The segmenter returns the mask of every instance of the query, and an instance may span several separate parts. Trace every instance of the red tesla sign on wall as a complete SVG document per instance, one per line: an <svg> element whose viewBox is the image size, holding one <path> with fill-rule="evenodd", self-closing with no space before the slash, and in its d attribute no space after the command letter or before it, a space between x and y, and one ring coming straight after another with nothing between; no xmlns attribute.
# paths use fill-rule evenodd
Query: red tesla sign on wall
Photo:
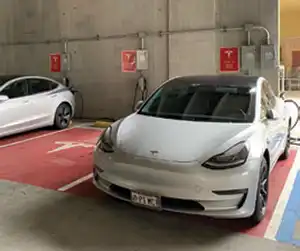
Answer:
<svg viewBox="0 0 300 251"><path fill-rule="evenodd" d="M61 55L58 53L54 53L56 54L50 54L49 58L50 62L50 71L53 72L61 72Z"/></svg>
<svg viewBox="0 0 300 251"><path fill-rule="evenodd" d="M125 50L127 51L122 51L121 55L122 65L122 72L136 72L136 62L137 54L135 50Z"/></svg>
<svg viewBox="0 0 300 251"><path fill-rule="evenodd" d="M240 70L239 57L239 49L238 47L234 47L228 48L223 47L221 48L220 49L220 72L237 72Z"/></svg>

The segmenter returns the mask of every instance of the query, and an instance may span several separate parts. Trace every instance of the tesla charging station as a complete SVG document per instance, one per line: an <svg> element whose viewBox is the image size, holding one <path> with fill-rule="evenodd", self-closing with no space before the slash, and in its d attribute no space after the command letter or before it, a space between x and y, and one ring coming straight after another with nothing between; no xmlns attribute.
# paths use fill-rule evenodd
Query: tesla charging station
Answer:
<svg viewBox="0 0 300 251"><path fill-rule="evenodd" d="M121 52L121 60L122 72L133 72L148 70L148 51L146 50L125 50Z"/></svg>

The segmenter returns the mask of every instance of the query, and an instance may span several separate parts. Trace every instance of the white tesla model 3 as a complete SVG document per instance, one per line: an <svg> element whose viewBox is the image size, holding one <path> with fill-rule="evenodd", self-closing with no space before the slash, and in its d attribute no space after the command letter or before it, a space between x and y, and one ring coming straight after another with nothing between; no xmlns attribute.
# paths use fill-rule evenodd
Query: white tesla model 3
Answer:
<svg viewBox="0 0 300 251"><path fill-rule="evenodd" d="M49 126L53 126L59 129L63 129L69 126L71 120L74 114L75 106L74 94L67 88L55 80L49 78L37 76L0 76L0 137L2 137L31 130Z"/></svg>
<svg viewBox="0 0 300 251"><path fill-rule="evenodd" d="M202 215L219 218L249 218L251 223L256 224L262 220L265 214L268 195L268 186L269 174L279 158L287 159L289 150L290 117L283 100L275 96L268 81L261 77L239 76L190 76L171 79L158 88L144 103L139 105L136 112L114 123L100 136L94 152L94 183L98 188L114 197L142 206L154 209Z"/></svg>

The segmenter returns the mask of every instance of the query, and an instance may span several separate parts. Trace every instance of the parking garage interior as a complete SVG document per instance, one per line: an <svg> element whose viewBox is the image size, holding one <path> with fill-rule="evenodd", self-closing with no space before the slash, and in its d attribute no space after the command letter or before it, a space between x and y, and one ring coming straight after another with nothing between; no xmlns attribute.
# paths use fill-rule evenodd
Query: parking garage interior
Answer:
<svg viewBox="0 0 300 251"><path fill-rule="evenodd" d="M238 75L262 76L267 79L276 95L284 91L299 104L300 96L297 88L299 80L292 73L297 67L291 56L296 55L299 33L294 25L300 4L292 0L220 0L93 0L0 0L0 75L41 76L52 78L73 90L76 102L75 116L69 127L61 130L45 128L0 138L0 250L7 251L47 250L51 251L138 250L249 250L257 249L272 250L300 250L300 202L298 194L300 183L298 146L292 146L288 159L278 162L270 175L270 192L265 219L254 227L249 227L245 220L227 219L218 219L168 212L158 212L133 206L110 197L97 189L93 183L93 151L100 135L109 124L131 114L139 100L144 100L165 81L178 76L195 75L215 75L231 73ZM222 60L229 48L238 60L227 66ZM134 56L134 66L126 61L127 56ZM297 125L292 132L295 137L300 137Z"/></svg>

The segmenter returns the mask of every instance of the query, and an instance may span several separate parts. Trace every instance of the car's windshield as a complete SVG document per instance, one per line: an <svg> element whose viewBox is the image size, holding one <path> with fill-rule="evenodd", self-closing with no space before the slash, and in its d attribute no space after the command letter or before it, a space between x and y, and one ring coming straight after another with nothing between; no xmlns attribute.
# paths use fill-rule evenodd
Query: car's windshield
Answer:
<svg viewBox="0 0 300 251"><path fill-rule="evenodd" d="M252 122L254 119L255 108L254 103L255 88L245 86L213 85L198 83L190 83L192 84L176 85L166 85L157 90L145 104L143 105L138 113L144 115L171 119L195 121L220 122Z"/></svg>

